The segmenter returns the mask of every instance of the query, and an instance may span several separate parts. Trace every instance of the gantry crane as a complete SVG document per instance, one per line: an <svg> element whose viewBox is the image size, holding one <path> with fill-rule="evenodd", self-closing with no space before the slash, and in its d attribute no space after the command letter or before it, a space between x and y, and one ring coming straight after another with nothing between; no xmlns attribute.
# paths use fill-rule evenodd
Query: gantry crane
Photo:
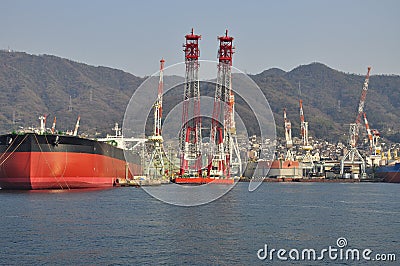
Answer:
<svg viewBox="0 0 400 266"><path fill-rule="evenodd" d="M158 179L163 178L165 173L164 155L163 146L163 138L161 134L162 111L163 97L163 76L165 59L160 59L160 72L159 77L158 92L156 101L153 107L154 111L154 120L153 131L152 135L148 137L148 141L150 142L151 146L151 154L149 163L147 167L146 174L149 178Z"/></svg>
<svg viewBox="0 0 400 266"><path fill-rule="evenodd" d="M360 169L361 177L366 178L365 167L365 160L361 155L357 148L357 143L359 136L359 130L365 103L366 95L368 90L369 80L370 73L371 67L368 67L367 75L364 82L362 91L358 107L358 111L355 123L350 124L349 133L349 137L348 141L349 145L349 149L343 157L341 161L341 167L340 174L343 175L344 173L344 168L345 164L360 165Z"/></svg>

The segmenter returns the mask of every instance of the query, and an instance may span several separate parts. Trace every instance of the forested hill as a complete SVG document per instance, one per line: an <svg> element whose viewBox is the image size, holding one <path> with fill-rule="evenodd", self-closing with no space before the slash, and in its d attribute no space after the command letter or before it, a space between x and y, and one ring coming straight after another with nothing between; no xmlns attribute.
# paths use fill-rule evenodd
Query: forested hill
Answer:
<svg viewBox="0 0 400 266"><path fill-rule="evenodd" d="M81 115L81 124L80 131L90 134L97 132L106 132L110 133L114 123L122 121L126 106L134 90L142 83L143 79L122 71L105 67L96 67L53 56L45 55L36 56L18 52L0 52L0 90L3 96L1 97L0 128L1 132L9 132L17 126L37 126L39 122L38 117L43 114L49 114L48 126L50 127L53 117L57 116L57 127L61 130L70 130L74 127L77 117ZM68 110L71 102L72 110ZM13 123L13 113L15 118Z"/></svg>
<svg viewBox="0 0 400 266"><path fill-rule="evenodd" d="M283 134L283 108L287 108L288 118L292 123L293 135L299 135L300 120L299 113L299 99L302 99L305 118L309 123L309 128L312 136L333 140L340 138L347 139L344 135L348 133L350 123L354 123L356 119L361 93L367 70L365 66L365 74L361 75L349 74L335 70L321 63L313 63L308 65L302 65L288 72L276 68L267 70L252 77L264 92L268 99L275 115L278 130ZM400 75L374 75L372 66L364 110L367 116L370 127L378 129L385 136L394 141L400 142ZM362 134L365 130L364 121L362 121Z"/></svg>
<svg viewBox="0 0 400 266"><path fill-rule="evenodd" d="M57 115L57 128L61 130L72 130L77 118L81 116L81 131L93 136L97 132L104 134L110 132L115 122L122 122L125 109L132 94L144 79L122 71L105 67L96 67L49 55L32 55L20 52L0 51L0 89L1 95L0 132L4 134L20 127L37 126L39 122L38 117L43 114L48 114L50 121ZM305 118L309 123L310 135L331 140L336 140L344 137L348 130L348 124L354 122L365 76L343 73L319 63L300 66L288 72L275 68L267 70L259 74L250 76L260 87L266 96L274 113L279 135L283 133L283 124L282 109L287 108L288 117L291 121L294 135L299 134L299 98L303 100ZM391 140L400 142L400 76L390 75L373 75L372 68L365 109L371 127L376 128ZM72 110L68 110L71 102ZM50 128L51 121L47 122Z"/></svg>

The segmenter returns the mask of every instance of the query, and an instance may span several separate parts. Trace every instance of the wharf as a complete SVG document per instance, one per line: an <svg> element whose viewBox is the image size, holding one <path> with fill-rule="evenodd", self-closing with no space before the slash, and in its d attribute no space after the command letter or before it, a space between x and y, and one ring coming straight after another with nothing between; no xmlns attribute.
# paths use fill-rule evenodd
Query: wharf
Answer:
<svg viewBox="0 0 400 266"><path fill-rule="evenodd" d="M273 178L267 177L263 179L261 178L257 179L262 181L265 182L296 182L314 183L312 182L319 183L350 183L369 182L385 182L381 179L348 179L338 178L334 179L318 178L292 178L288 177L282 178ZM241 182L248 182L252 179L248 178L242 178L238 181Z"/></svg>

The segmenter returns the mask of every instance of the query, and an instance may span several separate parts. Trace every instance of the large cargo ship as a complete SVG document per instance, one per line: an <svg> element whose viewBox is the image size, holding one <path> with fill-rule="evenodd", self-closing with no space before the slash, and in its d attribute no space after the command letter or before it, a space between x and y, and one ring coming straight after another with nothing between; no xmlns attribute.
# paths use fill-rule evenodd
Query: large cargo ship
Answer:
<svg viewBox="0 0 400 266"><path fill-rule="evenodd" d="M32 132L33 133L12 134L0 135L0 187L3 189L61 189L84 188L101 188L111 187L117 183L119 179L128 179L135 175L141 175L141 164L140 156L133 153L127 161L124 155L124 150L108 143L90 139L73 136L53 134L40 134Z"/></svg>
<svg viewBox="0 0 400 266"><path fill-rule="evenodd" d="M400 183L400 163L395 163L394 165L382 166L375 169L375 175L380 178L384 178L384 181L390 183Z"/></svg>

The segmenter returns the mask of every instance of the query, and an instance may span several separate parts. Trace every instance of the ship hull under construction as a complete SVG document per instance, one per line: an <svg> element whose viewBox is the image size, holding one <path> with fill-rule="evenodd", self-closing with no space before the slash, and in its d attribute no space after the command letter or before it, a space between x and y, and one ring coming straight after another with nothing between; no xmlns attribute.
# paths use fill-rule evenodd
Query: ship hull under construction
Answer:
<svg viewBox="0 0 400 266"><path fill-rule="evenodd" d="M120 179L130 178L136 174L140 174L140 158L137 156L133 156L128 164L124 157L123 150L109 144L79 137L55 135L40 135L33 133L27 133L22 135L10 134L0 136L0 187L3 189L22 189L26 190L37 189L61 189L84 188L103 188L112 187Z"/></svg>
<svg viewBox="0 0 400 266"><path fill-rule="evenodd" d="M280 178L292 178L297 179L302 177L301 172L300 166L298 161L286 160L275 160L271 161L265 160L261 160L257 162L249 162L245 171L244 176L248 178L252 178L253 177L258 178L262 177L263 178L267 177Z"/></svg>

